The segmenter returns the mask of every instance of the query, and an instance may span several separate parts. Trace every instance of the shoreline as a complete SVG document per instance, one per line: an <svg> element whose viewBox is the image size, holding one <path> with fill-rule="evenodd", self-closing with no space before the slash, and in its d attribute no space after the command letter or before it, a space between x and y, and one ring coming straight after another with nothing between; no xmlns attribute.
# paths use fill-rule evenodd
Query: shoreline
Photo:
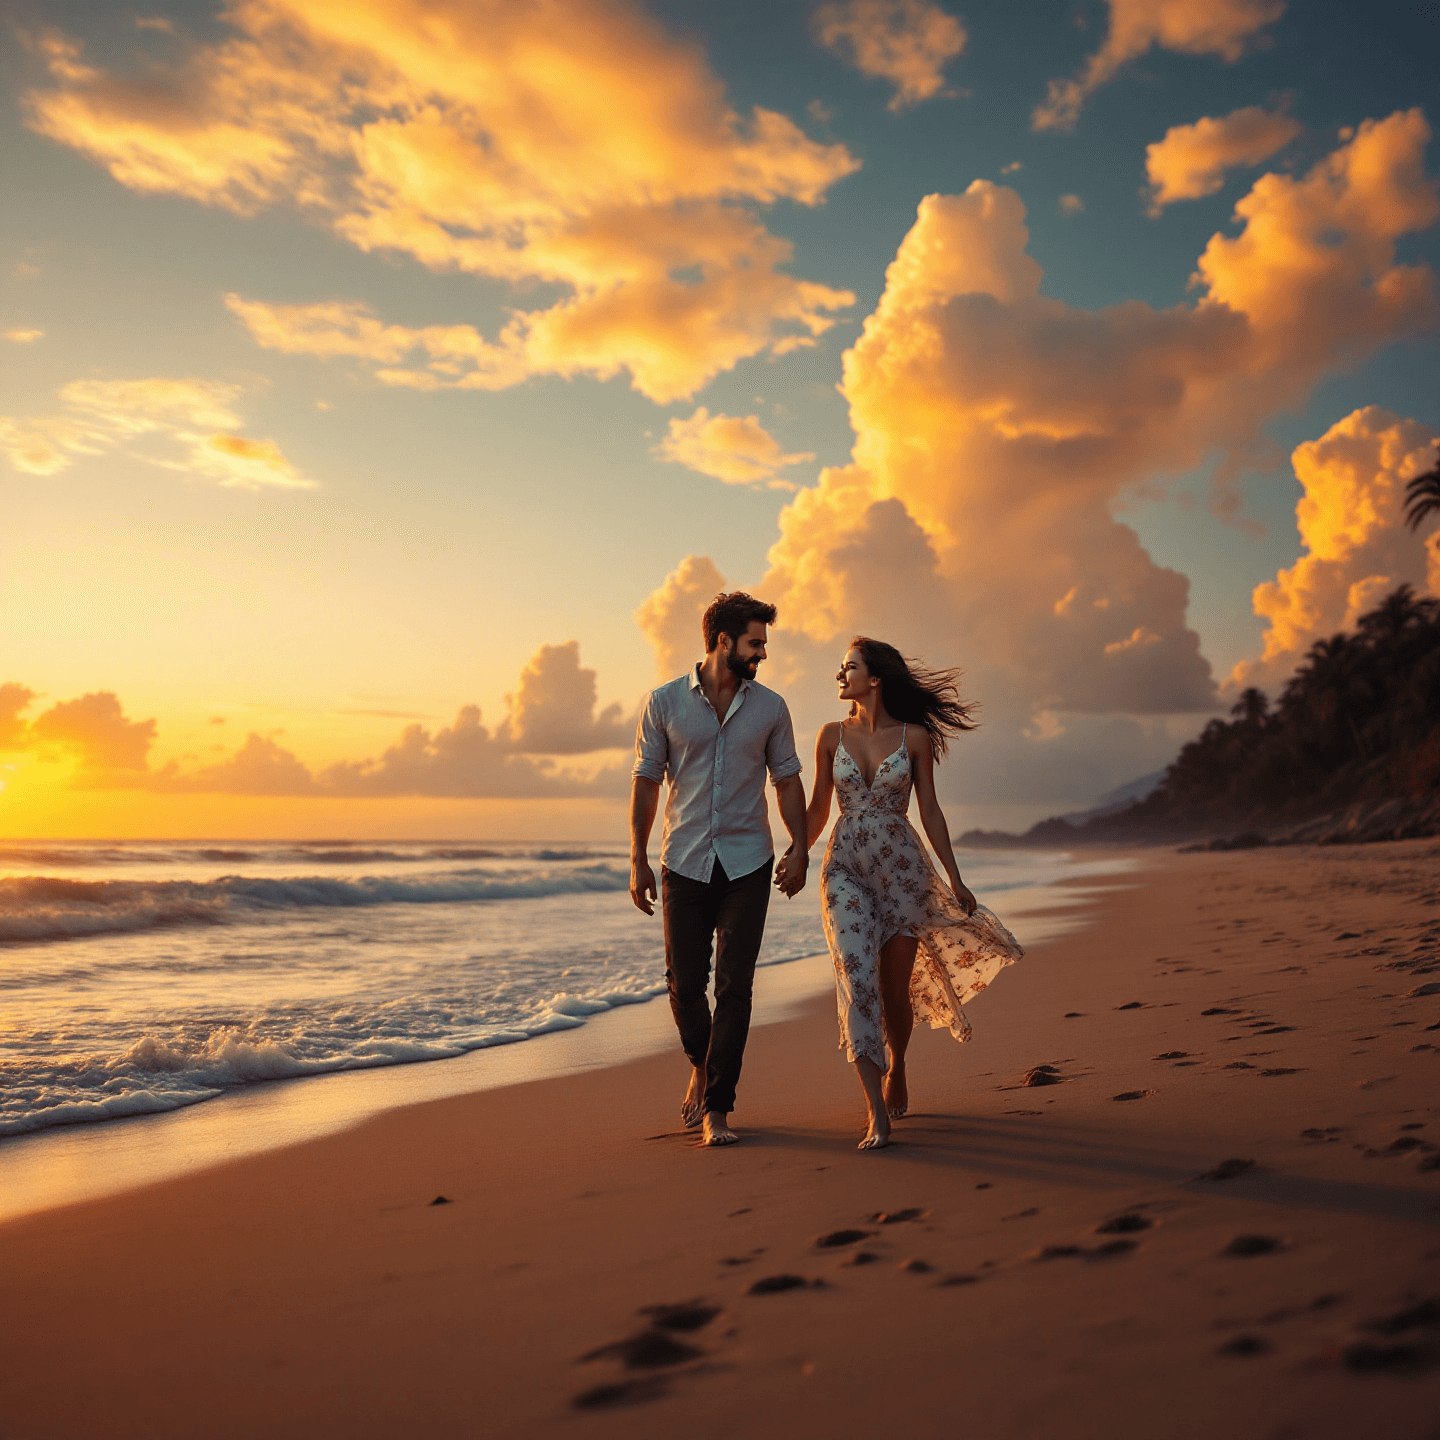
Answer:
<svg viewBox="0 0 1440 1440"><path fill-rule="evenodd" d="M0 1223L48 1209L112 1195L342 1131L385 1112L439 1099L578 1074L677 1049L673 1024L663 994L586 1016L581 1024L444 1058L324 1072L240 1085L223 1094L170 1109L61 1125L0 1138ZM1127 862L1128 869L1063 877L1033 890L1009 891L1011 897L1041 903L1011 912L1046 938L1087 925L1098 897L1145 863L1124 850L1112 849L1070 859L1081 866ZM812 997L833 994L833 974L827 953L763 964L757 971L754 1027L784 1022Z"/></svg>
<svg viewBox="0 0 1440 1440"><path fill-rule="evenodd" d="M960 1427L1001 1440L1200 1440L1204 1437L1429 1440L1440 1401L1440 1037L1440 939L1433 842L1170 858L1099 899L1092 924L1034 948L969 1008L977 1038L960 1048L941 1032L917 1031L910 1068L914 1107L892 1148L862 1155L859 1086L840 1058L828 995L753 1033L735 1121L742 1144L708 1152L675 1123L682 1079L674 1054L388 1110L346 1130L125 1193L11 1220L0 1229L0 1327L9 1338L0 1388L7 1440L253 1440L382 1439L439 1429L565 1437L827 1437L857 1429L940 1440Z"/></svg>

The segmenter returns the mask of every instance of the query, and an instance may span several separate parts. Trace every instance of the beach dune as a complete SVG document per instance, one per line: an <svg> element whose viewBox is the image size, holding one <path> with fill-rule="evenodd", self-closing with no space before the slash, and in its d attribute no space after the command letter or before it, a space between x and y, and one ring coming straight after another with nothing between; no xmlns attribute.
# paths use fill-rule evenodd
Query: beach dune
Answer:
<svg viewBox="0 0 1440 1440"><path fill-rule="evenodd" d="M5 1440L466 1435L760 1437L1217 1437L1294 1440L1333 1436L1433 1438L1440 1408L1440 845L1422 842L1196 855L1146 854L1133 876L1093 883L1089 927L1037 946L972 1006L973 1043L918 1032L911 1060L912 1111L888 1151L860 1154L861 1093L837 1051L832 1001L752 1033L732 1149L703 1151L677 1126L684 1062L675 1055L391 1111L348 1131L127 1193L22 1218L0 1228L0 1433Z"/></svg>

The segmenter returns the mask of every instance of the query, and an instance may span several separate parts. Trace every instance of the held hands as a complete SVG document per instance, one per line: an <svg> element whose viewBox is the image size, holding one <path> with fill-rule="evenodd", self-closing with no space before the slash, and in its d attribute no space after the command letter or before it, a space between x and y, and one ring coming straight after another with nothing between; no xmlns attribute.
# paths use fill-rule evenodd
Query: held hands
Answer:
<svg viewBox="0 0 1440 1440"><path fill-rule="evenodd" d="M808 868L808 852L793 845L785 853L777 865L774 877L774 885L788 898L800 892L805 886Z"/></svg>
<svg viewBox="0 0 1440 1440"><path fill-rule="evenodd" d="M632 870L629 891L632 902L644 913L651 916L654 912L654 902L658 894L655 876L647 860L642 857L632 861Z"/></svg>

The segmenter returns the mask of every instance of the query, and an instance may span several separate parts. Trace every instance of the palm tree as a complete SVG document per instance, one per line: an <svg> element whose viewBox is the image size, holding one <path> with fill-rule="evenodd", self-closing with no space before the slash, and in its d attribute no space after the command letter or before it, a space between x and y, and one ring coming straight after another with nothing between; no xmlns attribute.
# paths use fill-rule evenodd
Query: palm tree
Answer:
<svg viewBox="0 0 1440 1440"><path fill-rule="evenodd" d="M1266 718L1269 707L1269 700L1265 693L1257 687L1248 687L1241 693L1237 702L1231 708L1230 714L1253 727Z"/></svg>
<svg viewBox="0 0 1440 1440"><path fill-rule="evenodd" d="M1414 533L1430 514L1440 510L1440 442L1437 442L1437 462L1430 470L1413 478L1408 484L1405 492L1406 508L1405 519L1408 528Z"/></svg>

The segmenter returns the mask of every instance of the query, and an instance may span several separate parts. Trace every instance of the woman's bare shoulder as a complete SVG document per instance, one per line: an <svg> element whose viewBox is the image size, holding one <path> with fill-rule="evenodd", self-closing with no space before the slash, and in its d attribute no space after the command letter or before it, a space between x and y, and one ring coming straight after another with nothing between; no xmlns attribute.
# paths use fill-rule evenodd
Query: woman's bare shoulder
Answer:
<svg viewBox="0 0 1440 1440"><path fill-rule="evenodd" d="M838 721L833 721L822 726L817 735L817 745L823 745L833 748L838 742L842 732L842 724Z"/></svg>

